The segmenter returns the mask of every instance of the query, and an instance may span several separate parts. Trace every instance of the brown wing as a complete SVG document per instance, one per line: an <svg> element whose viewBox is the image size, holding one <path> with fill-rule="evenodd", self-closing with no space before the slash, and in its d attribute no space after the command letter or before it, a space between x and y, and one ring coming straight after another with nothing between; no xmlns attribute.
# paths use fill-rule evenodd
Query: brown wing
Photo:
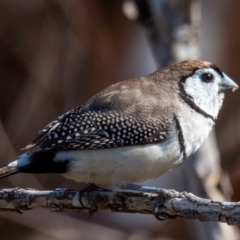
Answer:
<svg viewBox="0 0 240 240"><path fill-rule="evenodd" d="M146 120L144 121L128 116L122 116L117 113L105 113L93 112L91 111L82 113L78 111L73 112L69 112L69 116L67 116L62 120L57 122L47 131L33 142L30 146L37 150L62 150L66 149L71 150L98 149L119 147L143 144L147 143L164 141L168 135L168 126L170 122L165 119L159 120L153 123Z"/></svg>
<svg viewBox="0 0 240 240"><path fill-rule="evenodd" d="M96 95L88 101L82 106L75 109L65 114L57 120L51 123L41 131L41 135L31 143L27 149L32 148L38 150L60 150L67 149L72 150L97 149L117 147L136 145L163 141L168 138L168 126L173 122L173 117L171 113L173 108L172 99L166 99L166 87L172 87L173 84L165 84L163 89L158 86L159 82L151 76L151 78L142 78L129 80L118 83L109 87Z"/></svg>

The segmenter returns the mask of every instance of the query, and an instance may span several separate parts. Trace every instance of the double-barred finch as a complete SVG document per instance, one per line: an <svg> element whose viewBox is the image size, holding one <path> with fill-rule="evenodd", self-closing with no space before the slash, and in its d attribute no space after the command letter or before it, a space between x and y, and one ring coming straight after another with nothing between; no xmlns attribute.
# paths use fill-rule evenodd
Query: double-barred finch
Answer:
<svg viewBox="0 0 240 240"><path fill-rule="evenodd" d="M225 90L239 88L236 84L216 66L211 63L202 61L184 61L167 67L147 76L123 81L110 86L94 96L84 104L64 114L41 130L37 139L25 148L26 152L15 161L0 169L0 178L19 172L30 173L59 173L70 179L81 182L101 184L115 184L119 185L136 182L157 177L179 164L188 156L196 151L207 137L213 126L223 102Z"/></svg>

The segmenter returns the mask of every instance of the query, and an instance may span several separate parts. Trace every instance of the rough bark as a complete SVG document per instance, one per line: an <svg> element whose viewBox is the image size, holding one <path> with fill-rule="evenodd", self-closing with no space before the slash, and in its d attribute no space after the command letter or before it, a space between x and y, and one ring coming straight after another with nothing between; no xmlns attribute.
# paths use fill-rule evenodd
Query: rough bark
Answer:
<svg viewBox="0 0 240 240"><path fill-rule="evenodd" d="M0 211L10 211L20 213L24 211L42 207L49 208L50 211L54 212L77 211L89 212L90 216L98 210L110 210L116 212L148 214L153 214L158 220L172 219L179 217L186 219L197 219L201 221L206 221L225 222L230 225L236 225L240 224L240 202L224 202L216 201L200 198L190 193L184 192L178 192L174 190L161 189L157 189L157 195L154 188L153 193L145 192L130 192L126 191L114 192L110 190L102 189L95 191L79 191L64 189L58 189L51 191L40 191L33 189L26 189L16 188L14 189L4 189L0 191Z"/></svg>

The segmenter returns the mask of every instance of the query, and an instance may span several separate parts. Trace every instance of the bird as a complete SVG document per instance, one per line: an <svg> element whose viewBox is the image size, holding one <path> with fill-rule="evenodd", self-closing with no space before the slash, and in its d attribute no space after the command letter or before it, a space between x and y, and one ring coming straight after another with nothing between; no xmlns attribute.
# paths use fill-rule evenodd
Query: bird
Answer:
<svg viewBox="0 0 240 240"><path fill-rule="evenodd" d="M124 185L130 183L140 182L149 179L154 179L182 163L185 159L196 151L206 139L216 121L220 109L223 103L224 95L226 90L236 90L239 86L215 65L210 62L198 60L190 60L172 64L145 77L135 78L116 83L102 90L83 104L57 118L41 130L37 138L22 150L26 151L14 161L0 169L0 179L18 173L55 173L60 174L69 179L84 183Z"/></svg>

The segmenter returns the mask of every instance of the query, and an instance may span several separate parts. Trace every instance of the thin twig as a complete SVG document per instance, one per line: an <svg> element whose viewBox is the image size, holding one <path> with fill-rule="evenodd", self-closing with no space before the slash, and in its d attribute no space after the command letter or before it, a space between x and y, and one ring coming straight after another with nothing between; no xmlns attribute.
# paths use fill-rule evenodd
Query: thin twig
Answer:
<svg viewBox="0 0 240 240"><path fill-rule="evenodd" d="M146 214L153 214L158 218L162 220L167 219L172 219L177 217L181 217L187 219L198 219L201 221L208 221L225 222L231 225L236 225L240 223L240 202L222 202L205 199L200 198L190 193L182 192L181 193L174 190L158 189L158 194L153 193L121 191L121 192L106 191L105 189L100 189L96 191L79 191L64 189L58 189L51 191L40 191L33 189L25 189L16 188L12 189L6 189L0 190L0 211L14 211L20 213L26 210L30 210L34 208L45 207L49 208L51 212L70 211L80 211L89 212L91 215L98 210L103 209L107 210L108 209L115 212L137 213ZM161 202L159 206L157 204Z"/></svg>

